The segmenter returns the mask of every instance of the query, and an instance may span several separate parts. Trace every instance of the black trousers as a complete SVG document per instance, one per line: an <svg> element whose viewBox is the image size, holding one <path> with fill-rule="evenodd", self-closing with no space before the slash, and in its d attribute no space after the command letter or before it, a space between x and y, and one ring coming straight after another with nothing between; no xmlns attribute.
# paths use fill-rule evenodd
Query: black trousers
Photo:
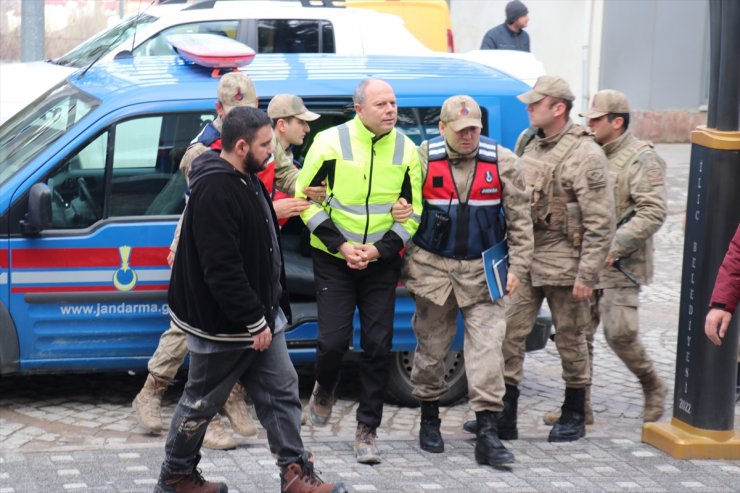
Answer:
<svg viewBox="0 0 740 493"><path fill-rule="evenodd" d="M321 387L332 389L338 380L341 362L352 341L354 312L356 307L359 311L361 330L360 394L357 421L376 428L381 424L385 389L388 381L394 317L396 285L399 279L401 262L400 256L395 256L391 259L371 262L365 270L349 269L345 260L312 248L319 323L316 365L316 379Z"/></svg>

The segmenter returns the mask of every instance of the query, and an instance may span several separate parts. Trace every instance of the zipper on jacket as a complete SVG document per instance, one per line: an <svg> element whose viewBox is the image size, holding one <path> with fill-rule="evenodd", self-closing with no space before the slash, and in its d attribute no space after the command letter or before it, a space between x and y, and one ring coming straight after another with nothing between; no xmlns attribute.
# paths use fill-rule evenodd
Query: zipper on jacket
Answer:
<svg viewBox="0 0 740 493"><path fill-rule="evenodd" d="M373 169L374 164L375 148L376 138L373 138L372 142L371 151L371 157L369 175L368 189L365 202L366 210L366 221L364 234L363 239L363 244L366 244L369 227L369 221L370 217L369 208L369 201L372 187Z"/></svg>

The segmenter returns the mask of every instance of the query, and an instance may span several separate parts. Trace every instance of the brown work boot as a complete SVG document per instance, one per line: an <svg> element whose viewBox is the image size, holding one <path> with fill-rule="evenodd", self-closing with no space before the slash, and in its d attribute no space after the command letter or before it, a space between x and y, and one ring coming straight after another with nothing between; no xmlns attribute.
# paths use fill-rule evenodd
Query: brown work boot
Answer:
<svg viewBox="0 0 740 493"><path fill-rule="evenodd" d="M222 412L228 419L234 431L244 436L252 436L256 434L257 430L254 422L249 414L248 407L245 400L246 396L246 391L240 383L237 383L232 390L222 410Z"/></svg>
<svg viewBox="0 0 740 493"><path fill-rule="evenodd" d="M656 372L653 371L646 376L640 379L643 389L645 400L643 415L644 422L652 422L657 421L663 416L665 400L667 392L667 388Z"/></svg>
<svg viewBox="0 0 740 493"><path fill-rule="evenodd" d="M160 434L163 430L163 426L161 416L161 403L164 394L172 379L157 377L149 373L144 385L133 401L132 406L135 412L135 416L139 424L153 434Z"/></svg>
<svg viewBox="0 0 740 493"><path fill-rule="evenodd" d="M292 463L282 469L281 476L281 493L346 493L347 490L343 483L324 483L314 470L313 463L313 456L311 456L308 462L302 467L297 463Z"/></svg>
<svg viewBox="0 0 740 493"><path fill-rule="evenodd" d="M307 421L316 426L325 426L328 422L331 415L334 402L334 390L329 390L321 387L317 381L315 384L311 397L308 404L306 413Z"/></svg>
<svg viewBox="0 0 740 493"><path fill-rule="evenodd" d="M157 485L155 486L154 493L228 493L228 487L223 483L215 483L204 480L200 470L196 468L191 474L187 475L161 473Z"/></svg>
<svg viewBox="0 0 740 493"><path fill-rule="evenodd" d="M216 414L207 427L202 446L210 449L227 450L234 449L237 445L235 440L227 431L221 420L220 415Z"/></svg>
<svg viewBox="0 0 740 493"><path fill-rule="evenodd" d="M369 426L363 423L358 423L355 438L355 450L357 462L364 464L379 464L382 460L376 445L376 437L377 439L376 429Z"/></svg>

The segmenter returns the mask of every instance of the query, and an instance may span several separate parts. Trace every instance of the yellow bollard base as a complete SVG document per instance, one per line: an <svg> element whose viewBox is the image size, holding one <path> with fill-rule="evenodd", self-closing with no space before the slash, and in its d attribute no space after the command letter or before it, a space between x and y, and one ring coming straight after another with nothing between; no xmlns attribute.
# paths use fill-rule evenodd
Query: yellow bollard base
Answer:
<svg viewBox="0 0 740 493"><path fill-rule="evenodd" d="M647 423L643 425L642 441L655 447L669 454L676 459L740 459L740 431L718 431L696 428L673 417L671 423Z"/></svg>

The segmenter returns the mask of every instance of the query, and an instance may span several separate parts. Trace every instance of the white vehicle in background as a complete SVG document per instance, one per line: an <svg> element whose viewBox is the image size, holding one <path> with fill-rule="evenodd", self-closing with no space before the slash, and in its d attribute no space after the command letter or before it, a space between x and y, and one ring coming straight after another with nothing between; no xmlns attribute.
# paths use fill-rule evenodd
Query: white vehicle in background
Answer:
<svg viewBox="0 0 740 493"><path fill-rule="evenodd" d="M166 35L186 33L212 33L224 35L247 44L259 53L313 53L422 55L432 52L404 27L403 20L398 16L362 9L304 6L295 2L232 0L206 0L192 3L177 2L163 2L128 18L82 43L66 54L56 59L36 62L7 64L0 66L0 124L79 68L110 59L123 52L133 53L135 57L174 54L166 39Z"/></svg>

